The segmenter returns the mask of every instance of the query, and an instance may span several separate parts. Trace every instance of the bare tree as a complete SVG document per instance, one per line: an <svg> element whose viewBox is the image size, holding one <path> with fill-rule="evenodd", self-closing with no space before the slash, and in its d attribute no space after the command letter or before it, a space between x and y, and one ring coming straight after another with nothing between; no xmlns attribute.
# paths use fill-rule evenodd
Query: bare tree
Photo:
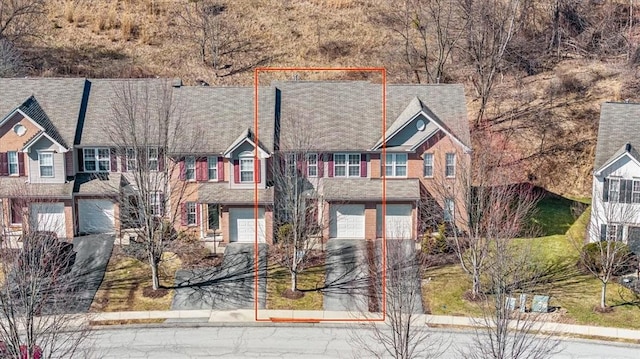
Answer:
<svg viewBox="0 0 640 359"><path fill-rule="evenodd" d="M607 308L606 301L607 286L612 279L629 269L633 258L626 244L636 227L624 225L628 223L637 223L640 216L640 209L634 204L638 199L633 200L633 180L617 179L606 179L603 185L607 187L604 191L596 191L596 197L604 199L602 201L594 199L591 211L591 219L586 231L587 241L592 241L586 245L583 237L569 238L580 253L579 264L601 282L600 308L603 310Z"/></svg>
<svg viewBox="0 0 640 359"><path fill-rule="evenodd" d="M154 291L160 287L158 268L167 243L176 237L175 226L180 223L182 216L180 203L198 188L181 179L184 169L180 164L181 156L193 154L198 145L201 135L182 118L179 106L173 99L171 84L167 81L132 80L123 82L113 88L115 94L111 103L112 115L105 131L121 160L121 166L127 167L123 176L130 185L122 189L120 221L122 228L134 233L138 241L143 243L152 275L152 284Z"/></svg>
<svg viewBox="0 0 640 359"><path fill-rule="evenodd" d="M73 312L74 295L77 289L79 272L73 269L75 254L72 244L59 240L55 232L47 232L37 231L38 228L53 227L56 223L48 223L45 217L29 218L27 209L33 199L28 197L28 190L25 186L12 197L11 204L15 211L23 212L24 218L28 220L19 236L12 237L8 217L0 218L0 230L3 236L0 240L0 357L17 359L88 357L82 346L88 339L90 332L85 319L69 313ZM42 205L47 202L38 202Z"/></svg>
<svg viewBox="0 0 640 359"><path fill-rule="evenodd" d="M501 150L488 145L492 141L493 134L488 132L483 134L483 141L487 146L473 153L472 162L459 161L454 179L448 178L445 172L434 173L433 199L428 209L421 209L422 221L433 221L433 218L441 218L448 228L447 234L451 239L463 271L471 277L472 283L470 298L476 300L482 297L482 274L489 264L491 249L498 240L508 240L517 236L525 229L530 212L534 209L538 199L533 193L530 186L513 184L517 174L510 169L499 166L507 155Z"/></svg>
<svg viewBox="0 0 640 359"><path fill-rule="evenodd" d="M477 127L484 120L484 116L488 102L492 94L496 76L502 68L504 56L508 46L519 25L518 19L521 8L521 0L459 0L461 12L461 17L466 23L466 42L461 49L466 52L473 65L475 71L471 81L480 99L480 106L475 123Z"/></svg>
<svg viewBox="0 0 640 359"><path fill-rule="evenodd" d="M312 249L322 242L322 234L327 225L328 219L323 217L323 212L319 206L324 202L324 195L319 183L323 164L322 154L313 149L314 140L311 136L314 124L303 116L293 116L282 119L278 127L278 147L274 156L271 177L273 181L275 194L274 207L274 226L277 234L273 253L279 264L288 269L291 280L290 292L298 292L298 275L306 269Z"/></svg>
<svg viewBox="0 0 640 359"><path fill-rule="evenodd" d="M398 43L401 47L402 58L413 74L417 83L425 82L438 83L443 79L446 73L446 65L457 42L463 33L464 28L456 17L454 0L405 0L400 4L393 2L383 2L385 6L380 8L378 13L373 16L374 22L386 27L402 40Z"/></svg>
<svg viewBox="0 0 640 359"><path fill-rule="evenodd" d="M264 48L258 39L247 37L242 30L243 19L229 17L226 11L226 5L214 0L191 0L187 3L177 7L177 15L182 25L182 36L196 46L203 64L211 66L216 72L217 76L227 76L253 67L266 61L268 57L264 56ZM224 69L225 73L218 73Z"/></svg>
<svg viewBox="0 0 640 359"><path fill-rule="evenodd" d="M0 40L6 38L13 41L27 37L37 35L38 27L45 14L45 10L46 0L0 0Z"/></svg>
<svg viewBox="0 0 640 359"><path fill-rule="evenodd" d="M0 38L0 77L10 77L17 76L21 71L22 63L22 59L19 51L9 40Z"/></svg>
<svg viewBox="0 0 640 359"><path fill-rule="evenodd" d="M480 303L483 314L482 318L476 321L475 334L471 345L465 348L459 348L461 355L466 358L497 358L501 359L550 358L559 352L559 340L555 339L549 334L542 333L542 326L544 322L543 313L526 312L526 303L519 303L523 306L518 311L515 304L517 295L526 293L536 288L539 277L542 273L534 258L530 254L532 249L527 246L514 246L506 239L496 241L491 251L490 264L485 271L490 295L484 301Z"/></svg>
<svg viewBox="0 0 640 359"><path fill-rule="evenodd" d="M423 315L422 292L421 288L422 268L416 256L415 244L412 240L400 239L389 239L376 242L376 257L369 257L370 265L370 275L373 279L373 299L370 295L368 308L362 308L363 317L370 317L371 302L384 298L386 304L375 310L384 313L385 323L365 323L357 325L351 333L355 343L357 352L364 357L422 358L433 358L441 356L450 344L431 335L429 331ZM393 237L400 238L411 232L411 228L396 228L387 229L387 233L394 233ZM386 265L386 270L383 276L381 270ZM371 346L371 342L378 343L378 346ZM383 253L383 243L386 243L386 249Z"/></svg>

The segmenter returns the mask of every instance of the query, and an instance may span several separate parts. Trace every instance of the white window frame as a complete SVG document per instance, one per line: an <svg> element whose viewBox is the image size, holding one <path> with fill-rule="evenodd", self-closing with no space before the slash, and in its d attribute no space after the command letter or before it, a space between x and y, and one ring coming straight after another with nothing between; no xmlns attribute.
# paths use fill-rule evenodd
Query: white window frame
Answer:
<svg viewBox="0 0 640 359"><path fill-rule="evenodd" d="M408 155L405 153L386 153L384 168L385 173L386 177L400 177L407 178L408 162ZM404 164L398 165L398 157L404 157ZM404 175L398 175L398 168L401 168L404 167ZM389 164L389 158L391 161Z"/></svg>
<svg viewBox="0 0 640 359"><path fill-rule="evenodd" d="M41 151L43 152L38 152L38 162L39 174L41 178L51 178L55 177L54 164L54 153L51 151ZM44 166L46 168L50 167L51 169L51 174L49 175L44 175L42 170ZM50 159L50 164L43 164L43 161L45 157L49 157Z"/></svg>
<svg viewBox="0 0 640 359"><path fill-rule="evenodd" d="M623 237L619 227L624 225L620 223L611 223L606 225L606 233L605 240L608 241L622 241ZM618 237L618 233L620 233L620 238Z"/></svg>
<svg viewBox="0 0 640 359"><path fill-rule="evenodd" d="M608 198L609 202L616 203L620 202L621 188L620 178L609 178ZM615 198L613 195L611 194L615 194ZM615 187L614 189L614 185L615 183Z"/></svg>
<svg viewBox="0 0 640 359"><path fill-rule="evenodd" d="M218 157L216 156L208 156L207 161L208 165L208 169L207 167L209 181L217 181L218 179Z"/></svg>
<svg viewBox="0 0 640 359"><path fill-rule="evenodd" d="M149 206L151 213L150 213L152 216L159 217L163 215L163 208L161 199L162 195L162 191L158 191L150 193Z"/></svg>
<svg viewBox="0 0 640 359"><path fill-rule="evenodd" d="M424 154L423 163L423 176L426 178L432 178L434 173L434 163L433 161L434 157L433 153L426 153Z"/></svg>
<svg viewBox="0 0 640 359"><path fill-rule="evenodd" d="M147 160L148 168L150 171L154 171L154 172L159 170L159 149L156 147L149 147L147 150ZM155 151L155 155L152 155L152 151Z"/></svg>
<svg viewBox="0 0 640 359"><path fill-rule="evenodd" d="M83 148L83 166L84 172L109 172L111 169L111 152L110 148L100 147L94 148ZM87 169L87 163L93 163L94 169ZM101 163L104 164L106 163L106 169L101 171L100 167ZM106 158L100 155L100 151L107 153ZM92 159L88 159L87 154L91 154Z"/></svg>
<svg viewBox="0 0 640 359"><path fill-rule="evenodd" d="M318 175L318 157L317 153L311 153L307 154L307 176L310 177L317 177Z"/></svg>
<svg viewBox="0 0 640 359"><path fill-rule="evenodd" d="M360 177L361 175L360 171L361 153L335 153L334 156L333 167L334 165L334 177ZM338 169L341 169L345 172L342 174L338 174ZM350 170L358 168L356 172L355 170L353 175ZM338 163L338 158L343 158L343 160ZM356 157L357 155L357 161L353 161Z"/></svg>
<svg viewBox="0 0 640 359"><path fill-rule="evenodd" d="M443 219L444 221L449 223L453 223L455 219L455 202L453 198L448 197L444 199L444 204Z"/></svg>
<svg viewBox="0 0 640 359"><path fill-rule="evenodd" d="M195 181L196 179L196 163L195 156L186 156L185 159L185 180L188 181Z"/></svg>
<svg viewBox="0 0 640 359"><path fill-rule="evenodd" d="M137 152L135 148L127 148L126 151L125 155L126 157L127 171L135 171L137 167Z"/></svg>
<svg viewBox="0 0 640 359"><path fill-rule="evenodd" d="M447 178L451 178L455 177L456 156L455 153L446 153L445 158L445 175Z"/></svg>
<svg viewBox="0 0 640 359"><path fill-rule="evenodd" d="M239 179L239 183L254 183L254 159L252 154L248 155L244 155L240 156L239 161L239 169L238 173L240 178ZM243 179L243 174L245 174L246 179Z"/></svg>
<svg viewBox="0 0 640 359"><path fill-rule="evenodd" d="M186 222L188 226L193 226L197 224L197 203L195 202L187 202L186 205Z"/></svg>
<svg viewBox="0 0 640 359"><path fill-rule="evenodd" d="M18 176L20 171L19 167L18 152L14 151L10 151L7 153L8 167L8 172L10 176ZM15 171L12 171L12 165L16 166L15 167ZM13 160L15 161L12 161L12 156L14 157Z"/></svg>
<svg viewBox="0 0 640 359"><path fill-rule="evenodd" d="M633 179L632 182L632 191L631 202L635 204L636 204L640 203L640 179Z"/></svg>

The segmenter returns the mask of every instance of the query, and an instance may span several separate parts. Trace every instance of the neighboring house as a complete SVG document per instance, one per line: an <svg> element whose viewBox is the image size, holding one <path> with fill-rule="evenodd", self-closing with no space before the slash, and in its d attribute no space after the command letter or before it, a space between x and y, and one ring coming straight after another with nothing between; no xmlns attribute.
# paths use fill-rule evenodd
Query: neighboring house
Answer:
<svg viewBox="0 0 640 359"><path fill-rule="evenodd" d="M73 210L73 178L74 174L72 154L77 121L80 113L85 83L85 79L0 79L0 147L0 194L2 221L5 234L21 234L24 229L30 226L34 229L53 231L61 238L72 238L74 233Z"/></svg>
<svg viewBox="0 0 640 359"><path fill-rule="evenodd" d="M314 217L321 226L323 239L339 238L374 239L382 237L382 207L386 203L386 237L416 238L445 222L464 230L461 219L455 213L464 213L461 184L469 168L470 143L463 86L459 85L388 85L386 95L386 124L383 120L382 85L362 81L326 82L278 82L259 88L258 129L254 125L254 89L250 87L183 86L180 82L174 82L169 94L191 135L179 140L192 145L174 152L150 142L143 145L120 143L108 134L114 118L115 87L131 84L154 84L167 80L153 79L136 80L42 79L18 80L0 79L0 92L12 94L0 99L0 110L4 117L0 133L0 183L20 182L33 194L27 208L31 217L62 218L54 220L56 229L64 222L64 236L92 233L113 233L126 237L131 224L124 220L136 205L131 199L138 189L132 169L142 158L151 175L171 165L179 169L166 188L187 188L182 196L154 191L149 200L158 202L169 197L171 213L158 213L159 217L176 215L177 229L188 231L200 238L210 238L224 242L253 242L256 237L262 242L272 242L274 237L274 204L279 194L274 189L274 158L285 158L288 151L304 151L304 160L294 164L307 180L310 198L317 207ZM3 214L12 229L19 230L22 211L14 210L10 193L2 192ZM26 128L26 134L20 135L18 123ZM44 197L48 206L39 204ZM383 189L383 173L387 184Z"/></svg>
<svg viewBox="0 0 640 359"><path fill-rule="evenodd" d="M627 242L635 252L640 251L640 155L638 151L640 147L640 104L630 103L608 103L602 105L599 125L593 176L593 188L591 218L589 237L589 241L608 240L617 240Z"/></svg>

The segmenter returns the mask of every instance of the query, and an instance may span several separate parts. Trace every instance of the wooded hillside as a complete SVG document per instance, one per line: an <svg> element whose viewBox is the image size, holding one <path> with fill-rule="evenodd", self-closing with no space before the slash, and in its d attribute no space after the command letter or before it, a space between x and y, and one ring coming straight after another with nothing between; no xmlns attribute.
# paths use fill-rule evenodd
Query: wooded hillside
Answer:
<svg viewBox="0 0 640 359"><path fill-rule="evenodd" d="M211 85L252 85L254 66L385 66L391 83L464 83L466 89L470 122L479 138L487 131L494 133L491 142L475 140L475 149L493 148L509 154L500 158L500 165L516 166L522 181L530 181L557 193L579 196L589 196L599 109L603 101L639 100L640 79L638 75L640 28L634 0L280 0L0 0L0 76L173 77L181 77L186 84L207 83ZM367 79L366 73L337 74L340 79ZM320 79L329 76L317 73L299 73L299 79Z"/></svg>

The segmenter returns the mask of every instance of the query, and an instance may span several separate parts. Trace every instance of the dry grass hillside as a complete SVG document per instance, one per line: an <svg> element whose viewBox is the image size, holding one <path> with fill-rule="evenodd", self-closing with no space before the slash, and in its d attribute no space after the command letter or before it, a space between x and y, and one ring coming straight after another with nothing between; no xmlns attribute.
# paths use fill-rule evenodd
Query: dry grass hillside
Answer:
<svg viewBox="0 0 640 359"><path fill-rule="evenodd" d="M402 58L402 38L395 32L372 19L393 9L400 3L389 0L252 0L216 1L217 22L210 37L222 46L214 65L210 56L204 60L194 39L198 23L186 21L183 9L190 0L50 0L47 4L47 19L42 36L21 45L29 76L140 77L180 77L187 85L203 81L213 85L251 85L254 66L383 66L387 68L389 82L416 82L414 76ZM503 164L514 165L523 180L531 181L554 192L576 196L590 196L590 181L600 104L604 101L636 99L640 85L635 68L624 54L612 45L604 49L605 40L597 29L603 23L620 23L617 29L622 29L627 15L623 2L583 2L580 15L565 10L562 25L566 29L562 54L547 50L547 20L553 18L552 1L534 1L531 6L537 16L519 38L514 38L514 58L528 57L528 64L535 63L536 71L524 70L516 64L501 69L487 111L488 127L504 139L502 146L512 154ZM471 83L473 68L461 51L454 51L448 61L445 81L465 83L470 120L475 118L480 103ZM365 78L364 74L351 73L337 75L345 80ZM637 38L637 26L625 38L633 44ZM301 74L306 79L322 78L322 74ZM486 141L478 140L475 148L487 146Z"/></svg>

